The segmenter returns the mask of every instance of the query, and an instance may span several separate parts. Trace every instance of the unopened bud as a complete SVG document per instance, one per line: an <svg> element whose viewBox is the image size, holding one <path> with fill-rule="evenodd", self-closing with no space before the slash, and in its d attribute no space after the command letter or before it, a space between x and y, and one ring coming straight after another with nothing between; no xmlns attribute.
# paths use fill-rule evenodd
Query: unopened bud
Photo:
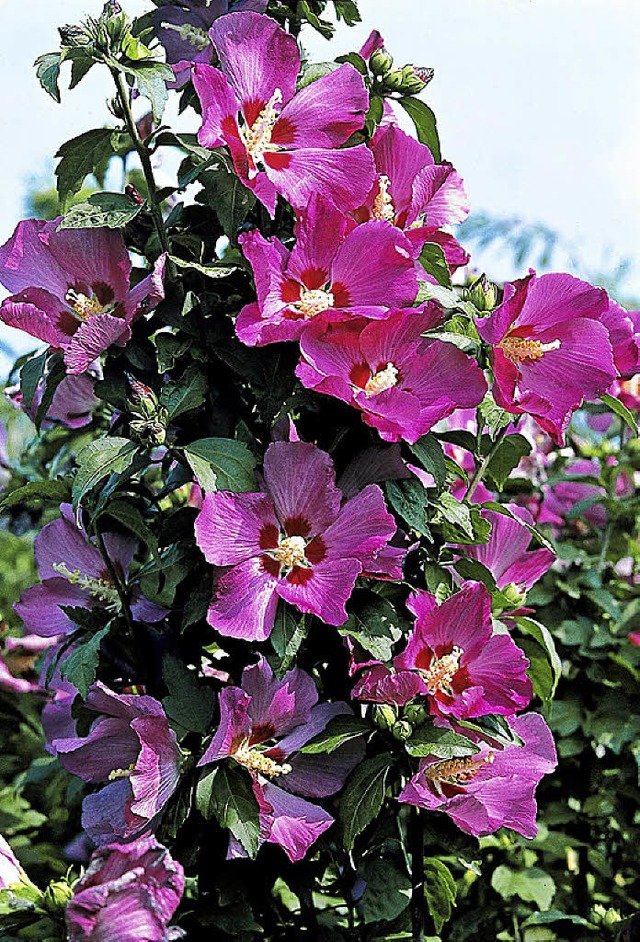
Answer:
<svg viewBox="0 0 640 942"><path fill-rule="evenodd" d="M158 447L165 444L167 436L166 426L162 422L155 420L146 421L140 420L133 420L129 425L131 433L142 443L152 447Z"/></svg>
<svg viewBox="0 0 640 942"><path fill-rule="evenodd" d="M117 0L108 0L104 5L102 15L106 17L107 16L113 16L122 13L122 7Z"/></svg>
<svg viewBox="0 0 640 942"><path fill-rule="evenodd" d="M409 64L403 67L401 71L402 77L402 82L400 90L406 94L414 95L420 93L432 79L435 70L421 67L416 67Z"/></svg>
<svg viewBox="0 0 640 942"><path fill-rule="evenodd" d="M390 704L375 704L372 713L372 717L375 724L380 728L386 730L391 730L397 720L397 708Z"/></svg>
<svg viewBox="0 0 640 942"><path fill-rule="evenodd" d="M390 53L383 47L372 53L369 62L370 69L373 75L383 75L389 71L393 65L393 59Z"/></svg>
<svg viewBox="0 0 640 942"><path fill-rule="evenodd" d="M493 310L497 304L498 298L498 290L496 286L487 280L486 276L482 275L480 279L466 291L468 300L470 300L478 310L483 312Z"/></svg>
<svg viewBox="0 0 640 942"><path fill-rule="evenodd" d="M60 36L62 45L69 47L74 47L86 45L90 42L91 37L86 28L81 25L67 24L58 28L58 32Z"/></svg>
<svg viewBox="0 0 640 942"><path fill-rule="evenodd" d="M403 742L409 739L413 732L413 726L406 720L400 720L395 723L391 731L394 738Z"/></svg>
<svg viewBox="0 0 640 942"><path fill-rule="evenodd" d="M125 188L125 194L130 198L138 205L143 205L144 200L138 191L132 184L128 184Z"/></svg>
<svg viewBox="0 0 640 942"><path fill-rule="evenodd" d="M65 881L54 881L49 884L42 897L42 904L47 911L53 914L56 914L65 909L73 894L71 887Z"/></svg>
<svg viewBox="0 0 640 942"><path fill-rule="evenodd" d="M403 74L401 70L396 69L385 74L383 78L383 85L386 90L390 92L401 90L403 83Z"/></svg>
<svg viewBox="0 0 640 942"><path fill-rule="evenodd" d="M501 589L502 594L507 600L510 606L514 608L519 608L526 600L526 589L520 588L517 584L512 582Z"/></svg>
<svg viewBox="0 0 640 942"><path fill-rule="evenodd" d="M423 705L415 703L410 703L405 708L403 712L403 718L413 724L417 725L425 721L429 714L429 710Z"/></svg>

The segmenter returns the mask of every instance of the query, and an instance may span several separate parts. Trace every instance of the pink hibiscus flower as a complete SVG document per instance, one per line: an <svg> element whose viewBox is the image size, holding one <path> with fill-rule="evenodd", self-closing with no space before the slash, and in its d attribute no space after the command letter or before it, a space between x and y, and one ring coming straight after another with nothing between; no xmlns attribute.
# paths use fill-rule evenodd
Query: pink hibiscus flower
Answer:
<svg viewBox="0 0 640 942"><path fill-rule="evenodd" d="M533 272L528 276L506 286L503 303L488 317L478 319L477 326L481 337L493 347L492 360L495 377L494 396L501 407L515 414L528 413L561 445L572 414L585 400L596 398L608 388L616 377L610 334L602 319L610 304L606 292L566 274L550 274L537 277Z"/></svg>
<svg viewBox="0 0 640 942"><path fill-rule="evenodd" d="M57 230L60 218L49 222L32 219L20 222L13 235L0 249L0 283L12 293L0 306L0 319L6 324L24 331L63 353L67 372L80 375L112 344L124 345L131 338L131 324L136 317L154 307L164 296L163 284L165 256L158 258L153 272L131 290L130 285L131 262L121 234L108 228Z"/></svg>
<svg viewBox="0 0 640 942"><path fill-rule="evenodd" d="M375 572L384 549L397 530L393 516L387 512L380 487L371 484L341 506L341 492L337 486L331 457L312 444L301 442L273 442L267 450L264 463L264 485L261 493L207 493L195 524L196 540L209 563L226 568L217 581L217 590L208 613L208 622L223 635L263 641L271 632L279 598L336 626L348 618L344 607L360 574Z"/></svg>
<svg viewBox="0 0 640 942"><path fill-rule="evenodd" d="M249 346L299 338L309 321L323 313L326 319L341 320L356 317L383 319L389 317L392 309L411 305L419 289L414 264L414 249L402 232L388 222L375 220L356 227L329 202L315 195L295 225L296 244L290 252L278 239L265 239L258 230L241 235L239 241L254 271L258 301L245 306L237 317L236 330L239 338Z"/></svg>
<svg viewBox="0 0 640 942"><path fill-rule="evenodd" d="M199 63L194 66L193 83L202 105L203 123L198 135L199 142L209 149L227 145L239 177L273 215L278 193L295 207L304 206L315 192L319 192L344 209L353 209L363 201L373 182L373 156L364 144L340 150L354 132L362 128L368 105L368 95L361 76L353 66L345 64L296 92L296 83L300 67L300 55L296 39L286 32L270 17L250 12L237 12L218 18L209 33L219 57L220 69Z"/></svg>
<svg viewBox="0 0 640 942"><path fill-rule="evenodd" d="M341 399L361 410L364 422L377 429L384 440L414 442L456 409L478 406L488 388L478 364L451 344L422 338L422 334L441 320L441 310L435 305L427 305L421 310L397 310L385 321L366 322L363 318L334 324L321 317L308 326L301 338L302 361L295 372L305 386Z"/></svg>

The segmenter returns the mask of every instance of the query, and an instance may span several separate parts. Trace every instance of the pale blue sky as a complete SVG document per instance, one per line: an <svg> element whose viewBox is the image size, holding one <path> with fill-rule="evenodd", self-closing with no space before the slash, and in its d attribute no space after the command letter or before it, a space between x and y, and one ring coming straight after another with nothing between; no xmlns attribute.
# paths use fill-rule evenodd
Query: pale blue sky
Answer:
<svg viewBox="0 0 640 942"><path fill-rule="evenodd" d="M426 97L438 116L444 156L453 162L465 179L473 207L548 225L563 234L593 270L613 269L619 257L639 256L640 228L640 0L360 0L363 24L352 30L341 29L331 45L310 31L304 39L312 58L323 59L360 46L371 28L379 28L399 65L409 61L434 67L437 73ZM24 198L32 179L52 180L52 154L66 139L109 120L104 103L110 92L108 77L97 67L78 89L64 94L59 106L38 87L31 64L37 55L57 47L56 26L101 10L101 0L0 0L0 86L3 90L4 137L0 157L0 243L7 239L24 212ZM629 294L640 296L640 260L625 286ZM151 8L145 0L121 0L130 14L138 14ZM492 260L499 269L488 272L498 278L519 275L500 260Z"/></svg>

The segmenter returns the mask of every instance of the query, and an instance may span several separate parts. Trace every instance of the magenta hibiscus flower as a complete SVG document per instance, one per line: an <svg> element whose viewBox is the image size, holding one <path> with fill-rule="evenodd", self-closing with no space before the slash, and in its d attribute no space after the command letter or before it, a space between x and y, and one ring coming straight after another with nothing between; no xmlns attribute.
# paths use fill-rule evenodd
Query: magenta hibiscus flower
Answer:
<svg viewBox="0 0 640 942"><path fill-rule="evenodd" d="M623 379L630 379L640 371L640 312L629 312L611 300L607 309L602 315L600 319L609 331L613 352L614 361L619 377Z"/></svg>
<svg viewBox="0 0 640 942"><path fill-rule="evenodd" d="M384 440L414 442L456 409L478 406L488 388L478 364L451 344L422 338L422 334L441 320L441 310L435 305L427 305L421 310L398 310L384 321L370 322L360 319L334 323L320 317L306 328L300 341L303 358L295 373L306 387L344 400L362 411L364 422L377 429Z"/></svg>
<svg viewBox="0 0 640 942"><path fill-rule="evenodd" d="M239 241L254 271L258 301L245 306L237 317L236 328L239 339L250 346L298 338L311 320L324 312L326 319L339 320L358 316L381 320L389 316L392 308L401 308L412 304L419 289L414 264L414 249L402 232L388 222L374 221L355 227L328 201L315 195L295 225L296 244L291 252L276 238L266 239L257 230L241 235Z"/></svg>
<svg viewBox="0 0 640 942"><path fill-rule="evenodd" d="M413 244L420 249L427 242L435 241L441 244L448 262L454 268L466 263L468 257L453 237L438 230L445 226L462 222L469 213L469 205L462 179L449 163L436 164L428 147L406 134L395 124L379 127L370 144L375 160L376 180L363 205L354 213L359 222L371 219L387 220L402 229Z"/></svg>
<svg viewBox="0 0 640 942"><path fill-rule="evenodd" d="M305 206L315 192L321 193L346 211L361 204L373 183L373 158L366 145L340 149L354 132L362 128L368 105L368 95L361 76L353 66L345 64L296 92L296 82L300 67L300 54L296 40L269 17L250 12L239 12L220 17L209 32L220 61L220 70L204 64L194 66L193 83L202 104L203 124L197 138L204 147L214 148L227 145L239 177L273 215L278 193L296 208Z"/></svg>
<svg viewBox="0 0 640 942"><path fill-rule="evenodd" d="M150 696L118 694L97 681L91 688L84 706L98 715L87 735L56 739L49 745L65 769L91 784L108 783L99 791L84 798L82 826L98 846L120 838L129 839L152 827L178 784L180 773L180 751L175 734L169 725L161 703Z"/></svg>
<svg viewBox="0 0 640 942"><path fill-rule="evenodd" d="M616 377L610 334L601 317L610 306L606 292L566 274L550 274L537 277L533 272L528 276L506 286L503 303L490 315L477 321L478 330L482 338L493 346L492 359L495 377L494 396L501 407L515 414L528 413L561 445L564 441L564 433L573 412L586 399L595 399L608 388Z"/></svg>
<svg viewBox="0 0 640 942"><path fill-rule="evenodd" d="M63 352L67 373L80 374L113 343L124 345L131 336L131 324L135 317L155 306L164 296L163 284L165 256L159 258L152 273L131 290L129 281L131 264L121 233L105 228L56 231L61 218L49 222L31 219L20 222L11 238L0 249L0 283L12 293L0 306L0 321L19 329Z"/></svg>
<svg viewBox="0 0 640 942"><path fill-rule="evenodd" d="M500 749L492 749L484 742L479 742L480 751L469 757L445 760L430 755L421 760L419 772L409 781L397 799L431 811L441 811L449 815L462 832L482 837L506 826L530 839L537 834L535 790L541 778L557 766L557 757L552 735L544 719L539 714L531 713L509 719L513 732L523 740L524 746L510 745Z"/></svg>
<svg viewBox="0 0 640 942"><path fill-rule="evenodd" d="M253 640L264 640L270 635L279 598L333 625L340 625L348 618L344 607L360 574L374 570L378 556L396 532L395 519L387 511L380 487L371 484L341 506L341 492L335 484L335 474L330 456L312 444L300 442L273 442L267 450L264 462L264 483L262 493L207 493L195 524L196 540L209 563L226 568L217 581L217 590L208 613L208 622L222 634Z"/></svg>
<svg viewBox="0 0 640 942"><path fill-rule="evenodd" d="M448 718L470 718L493 714L509 715L527 706L532 696L532 685L525 672L529 662L508 634L493 634L491 615L491 598L483 584L468 582L455 594L438 606L435 597L424 591L417 591L408 599L407 606L416 616L415 626L404 651L394 658L394 672L380 664L365 672L354 688L354 696L366 700L404 704L418 695L427 697L432 715Z"/></svg>
<svg viewBox="0 0 640 942"><path fill-rule="evenodd" d="M41 582L26 590L14 607L29 632L45 637L67 634L76 630L77 626L63 611L63 606L106 609L117 612L121 605L120 598L102 556L83 530L76 525L71 504L61 504L61 517L44 527L35 539L35 557ZM120 576L125 579L138 546L137 541L131 537L113 533L105 533L104 540L106 549L113 565ZM168 611L144 598L135 586L130 597L131 612L136 620L154 623L160 621Z"/></svg>
<svg viewBox="0 0 640 942"><path fill-rule="evenodd" d="M533 526L534 520L528 510L515 504L506 504L505 509L509 510L513 516L508 516L499 512L486 509L481 510L481 516L493 525L488 543L484 544L456 546L462 556L477 560L489 570L495 579L497 587L501 589L512 583L521 591L528 591L552 565L556 558L553 552L545 547L533 551L528 549L532 536L526 525Z"/></svg>
<svg viewBox="0 0 640 942"><path fill-rule="evenodd" d="M301 747L323 730L334 716L353 713L345 702L319 704L314 681L305 671L295 668L278 681L265 659L243 670L241 687L228 687L220 693L220 725L200 762L199 767L229 757L251 773L254 793L260 807L261 841L279 844L293 862L302 859L311 845L334 821L323 808L304 799L330 796L340 790L351 770L364 756L364 748L360 740L353 740L337 748L330 756L301 754ZM244 856L243 848L232 839L229 856Z"/></svg>
<svg viewBox="0 0 640 942"><path fill-rule="evenodd" d="M125 844L114 843L100 848L94 852L86 872L74 888L73 896L66 908L66 921L70 942L107 942L112 939L121 942L166 942L171 937L168 933L168 924L180 901L184 888L184 873L181 864L174 860L167 849L150 836Z"/></svg>

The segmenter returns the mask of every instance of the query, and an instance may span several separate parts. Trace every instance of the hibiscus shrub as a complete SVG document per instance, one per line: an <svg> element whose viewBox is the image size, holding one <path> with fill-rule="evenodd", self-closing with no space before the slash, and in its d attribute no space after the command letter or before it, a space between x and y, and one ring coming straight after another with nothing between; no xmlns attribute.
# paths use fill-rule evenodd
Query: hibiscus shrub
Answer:
<svg viewBox="0 0 640 942"><path fill-rule="evenodd" d="M2 593L0 847L0 935L4 938L159 942L170 939L503 940L606 938L629 929L638 898L633 850L640 799L636 760L640 752L637 496L638 317L571 274L530 275L500 287L464 274L470 258L449 230L469 212L462 178L442 157L434 115L420 96L433 71L395 64L376 31L357 52L321 64L304 60L297 38L303 26L331 35L327 12L351 25L360 20L355 2L165 1L134 22L111 0L100 15L61 29L61 49L36 60L37 78L57 102L61 69L69 60L73 87L97 64L113 78L112 123L69 140L57 153L58 218L23 221L0 251L1 321L36 338L42 347L17 363L6 395L20 413L0 440L4 569L11 569ZM170 94L193 119L194 133L177 133L161 122ZM100 186L112 160L126 169L121 193L82 188L91 173ZM159 157L180 154L172 185L158 182ZM33 539L37 578L24 547Z"/></svg>

